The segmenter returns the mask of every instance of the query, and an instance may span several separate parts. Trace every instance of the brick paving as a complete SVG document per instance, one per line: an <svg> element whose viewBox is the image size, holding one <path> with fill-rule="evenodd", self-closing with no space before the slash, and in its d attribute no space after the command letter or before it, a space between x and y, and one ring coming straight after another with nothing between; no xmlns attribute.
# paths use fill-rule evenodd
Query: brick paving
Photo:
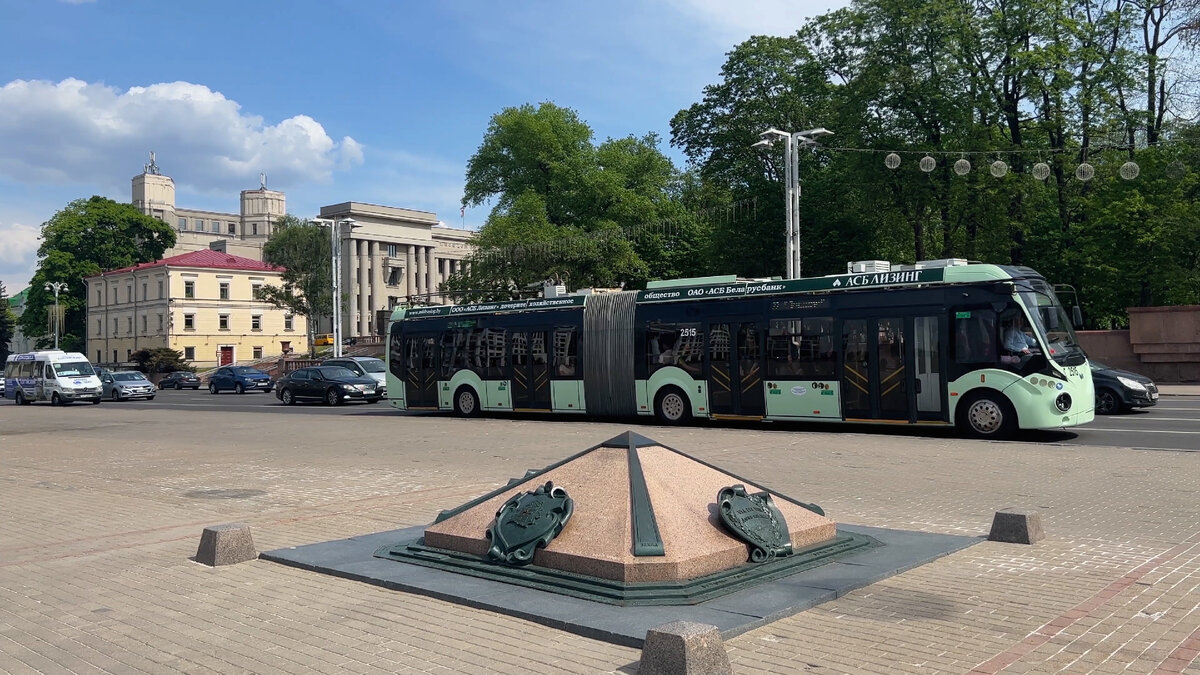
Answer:
<svg viewBox="0 0 1200 675"><path fill-rule="evenodd" d="M436 513L631 428L629 424L379 415L257 414L78 406L65 409L0 405L0 672L512 673L635 673L640 652L516 619L257 560L214 570L191 561L205 525L248 522L260 551L427 523ZM1048 537L1034 547L985 542L725 642L737 673L1200 673L1200 453L964 441L944 435L796 432L763 426L666 428L632 425L633 430L799 499L816 502L841 523L985 536L997 508L1038 508Z"/></svg>

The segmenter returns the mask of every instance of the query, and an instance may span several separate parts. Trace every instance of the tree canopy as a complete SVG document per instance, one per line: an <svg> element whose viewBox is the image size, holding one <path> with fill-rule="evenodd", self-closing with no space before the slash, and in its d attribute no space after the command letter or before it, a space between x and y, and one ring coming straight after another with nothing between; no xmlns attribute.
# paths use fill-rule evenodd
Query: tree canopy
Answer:
<svg viewBox="0 0 1200 675"><path fill-rule="evenodd" d="M54 292L45 288L48 282L66 283L58 298L65 315L63 330L60 336L60 347L65 350L80 350L84 348L86 311L87 306L85 278L102 272L161 259L165 251L175 244L175 233L172 227L158 219L142 213L131 205L118 203L100 196L73 201L43 224L36 271L31 281L25 310L19 320L23 334L37 339L36 345L42 348L53 345L53 338L49 335L48 312L54 305Z"/></svg>
<svg viewBox="0 0 1200 675"><path fill-rule="evenodd" d="M332 313L331 237L328 230L316 223L288 214L281 218L263 249L263 261L283 268L280 286L264 285L258 289L258 298L307 319L309 352L313 352L313 339L318 317Z"/></svg>

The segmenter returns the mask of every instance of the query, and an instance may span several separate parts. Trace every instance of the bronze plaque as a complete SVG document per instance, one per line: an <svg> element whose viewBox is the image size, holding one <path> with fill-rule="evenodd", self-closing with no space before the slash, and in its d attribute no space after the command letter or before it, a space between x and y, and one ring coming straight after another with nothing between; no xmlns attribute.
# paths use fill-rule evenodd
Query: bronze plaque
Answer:
<svg viewBox="0 0 1200 675"><path fill-rule="evenodd" d="M741 484L723 488L717 495L718 512L721 522L737 537L751 546L750 560L758 564L774 558L793 555L789 530L783 515L774 504L770 494L766 491L749 495Z"/></svg>
<svg viewBox="0 0 1200 675"><path fill-rule="evenodd" d="M532 492L522 492L511 497L498 511L495 519L486 534L491 544L486 556L493 560L513 565L526 565L532 561L537 548L544 548L560 533L567 523L573 511L573 501L564 489L549 481Z"/></svg>

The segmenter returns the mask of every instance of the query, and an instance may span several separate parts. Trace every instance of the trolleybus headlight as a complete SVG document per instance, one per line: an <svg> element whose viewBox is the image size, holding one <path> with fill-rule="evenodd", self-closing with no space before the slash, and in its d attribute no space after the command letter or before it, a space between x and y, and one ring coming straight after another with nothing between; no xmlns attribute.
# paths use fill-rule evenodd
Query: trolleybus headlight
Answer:
<svg viewBox="0 0 1200 675"><path fill-rule="evenodd" d="M1071 396L1066 393L1061 393L1055 400L1055 405L1061 412L1065 412L1070 409L1072 401Z"/></svg>

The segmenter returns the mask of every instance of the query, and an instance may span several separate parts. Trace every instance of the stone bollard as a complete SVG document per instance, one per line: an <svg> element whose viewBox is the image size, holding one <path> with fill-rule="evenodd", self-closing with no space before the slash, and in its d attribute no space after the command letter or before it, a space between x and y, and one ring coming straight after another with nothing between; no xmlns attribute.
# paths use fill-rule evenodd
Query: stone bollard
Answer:
<svg viewBox="0 0 1200 675"><path fill-rule="evenodd" d="M233 523L207 527L204 529L195 558L196 561L210 566L218 566L234 564L257 558L258 555L252 540L249 526L241 523Z"/></svg>
<svg viewBox="0 0 1200 675"><path fill-rule="evenodd" d="M732 668L719 631L715 626L685 621L676 621L650 628L647 632L640 660L639 675L732 675Z"/></svg>
<svg viewBox="0 0 1200 675"><path fill-rule="evenodd" d="M1045 538L1043 529L1040 512L1035 510L1011 508L1006 508L996 512L988 539L992 541L1011 543L1032 544Z"/></svg>

